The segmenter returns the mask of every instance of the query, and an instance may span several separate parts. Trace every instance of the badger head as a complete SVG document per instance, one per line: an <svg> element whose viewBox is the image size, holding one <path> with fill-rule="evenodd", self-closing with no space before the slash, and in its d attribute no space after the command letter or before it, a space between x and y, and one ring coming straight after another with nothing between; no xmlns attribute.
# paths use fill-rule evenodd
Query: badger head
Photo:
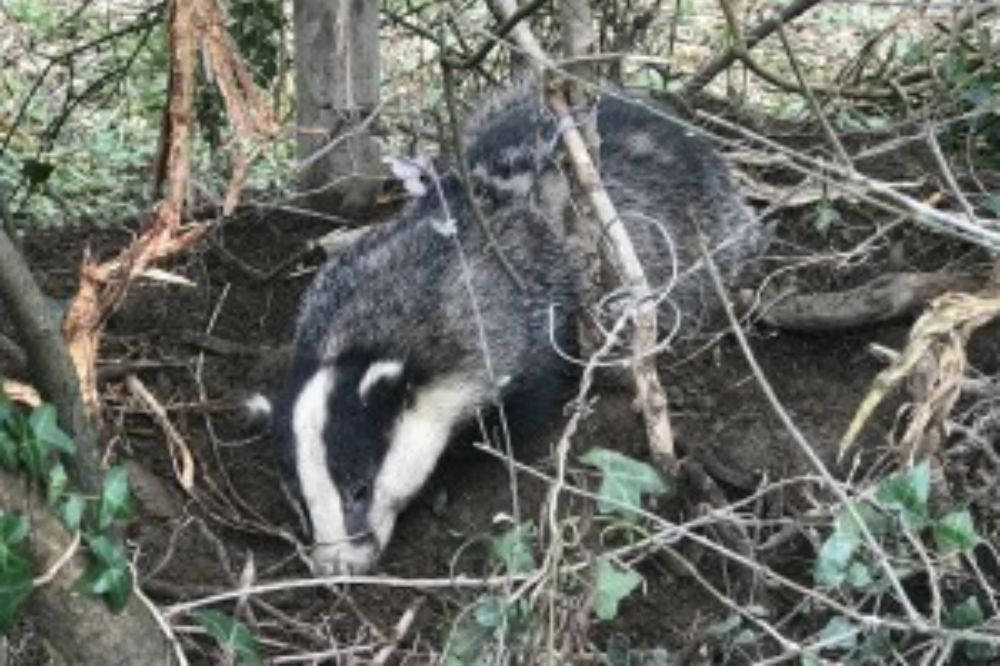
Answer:
<svg viewBox="0 0 1000 666"><path fill-rule="evenodd" d="M435 378L418 371L413 364L399 358L351 352L328 362L297 363L287 390L275 404L271 416L272 428L282 455L283 476L287 491L313 544L311 555L316 571L326 574L364 573L370 569L388 543L398 515L429 478L443 452L456 425L476 412L477 391L458 375Z"/></svg>

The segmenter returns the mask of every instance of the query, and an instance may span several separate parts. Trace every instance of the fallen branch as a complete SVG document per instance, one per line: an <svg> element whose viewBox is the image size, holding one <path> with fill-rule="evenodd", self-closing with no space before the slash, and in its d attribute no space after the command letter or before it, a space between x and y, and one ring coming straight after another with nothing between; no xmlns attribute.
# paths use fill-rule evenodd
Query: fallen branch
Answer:
<svg viewBox="0 0 1000 666"><path fill-rule="evenodd" d="M126 378L126 384L130 392L144 404L165 435L175 477L180 485L186 492L190 493L194 486L194 479L195 469L194 460L189 448L181 435L170 421L165 408L135 375L131 375Z"/></svg>
<svg viewBox="0 0 1000 666"><path fill-rule="evenodd" d="M936 297L949 291L963 291L975 288L980 281L971 276L943 273L897 273L882 275L859 287L845 291L796 294L785 297L767 308L760 318L763 323L777 328L796 331L825 331L859 327L893 320L914 313Z"/></svg>

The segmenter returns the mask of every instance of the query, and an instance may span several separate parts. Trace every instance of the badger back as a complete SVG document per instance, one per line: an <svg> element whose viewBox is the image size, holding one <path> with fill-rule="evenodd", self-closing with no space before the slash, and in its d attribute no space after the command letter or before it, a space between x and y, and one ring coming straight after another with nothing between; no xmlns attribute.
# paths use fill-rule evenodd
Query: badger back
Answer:
<svg viewBox="0 0 1000 666"><path fill-rule="evenodd" d="M581 110L581 115L596 110L600 145L600 166L602 181L628 231L653 288L663 288L673 283L668 298L674 302L685 321L684 334L698 330L697 324L716 301L705 269L698 238L702 238L727 283L731 281L766 248L768 237L739 194L725 163L707 140L679 122L672 109L655 101L607 90L596 99L594 109ZM536 85L525 84L500 95L469 123L467 142L470 146L468 160L479 187L498 202L527 198L558 235L566 236L565 216L573 214L570 182L563 165L556 121L540 101Z"/></svg>

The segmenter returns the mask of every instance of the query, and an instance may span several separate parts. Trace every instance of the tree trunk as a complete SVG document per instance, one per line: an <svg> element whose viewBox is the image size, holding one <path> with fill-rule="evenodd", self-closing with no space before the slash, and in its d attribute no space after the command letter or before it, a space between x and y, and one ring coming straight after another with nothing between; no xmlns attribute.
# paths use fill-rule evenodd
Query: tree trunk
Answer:
<svg viewBox="0 0 1000 666"><path fill-rule="evenodd" d="M378 192L381 169L379 149L371 134L373 116L379 104L379 47L378 32L379 10L377 0L294 0L294 25L296 70L298 155L300 160L299 186L305 204L313 208L355 217L372 206Z"/></svg>

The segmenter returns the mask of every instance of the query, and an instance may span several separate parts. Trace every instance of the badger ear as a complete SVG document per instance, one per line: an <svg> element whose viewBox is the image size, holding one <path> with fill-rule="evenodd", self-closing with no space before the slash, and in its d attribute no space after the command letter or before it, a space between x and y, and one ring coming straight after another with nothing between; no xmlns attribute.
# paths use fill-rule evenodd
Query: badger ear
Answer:
<svg viewBox="0 0 1000 666"><path fill-rule="evenodd" d="M245 415L250 422L259 424L270 423L273 412L273 406L271 400L263 394L257 393L243 400L243 411Z"/></svg>

